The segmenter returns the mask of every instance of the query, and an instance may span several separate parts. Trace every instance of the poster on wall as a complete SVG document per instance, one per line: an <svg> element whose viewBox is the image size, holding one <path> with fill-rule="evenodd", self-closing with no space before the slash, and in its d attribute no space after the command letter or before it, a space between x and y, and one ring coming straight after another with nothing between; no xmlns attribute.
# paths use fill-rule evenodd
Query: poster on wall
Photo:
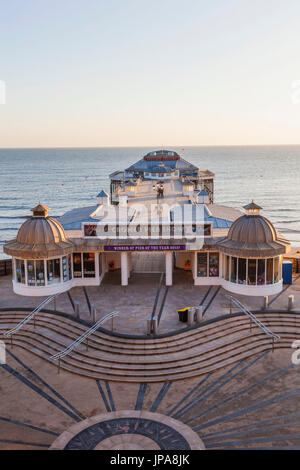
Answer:
<svg viewBox="0 0 300 470"><path fill-rule="evenodd" d="M197 273L198 277L207 277L207 252L203 252L205 253L198 253L197 258Z"/></svg>
<svg viewBox="0 0 300 470"><path fill-rule="evenodd" d="M97 235L97 225L93 224L88 224L84 225L84 236L87 237L96 237Z"/></svg>

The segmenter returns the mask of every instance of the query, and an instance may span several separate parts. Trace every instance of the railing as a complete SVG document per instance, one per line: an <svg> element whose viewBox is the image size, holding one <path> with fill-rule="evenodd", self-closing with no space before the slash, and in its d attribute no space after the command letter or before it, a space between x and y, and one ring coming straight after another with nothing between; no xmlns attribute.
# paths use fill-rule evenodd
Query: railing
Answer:
<svg viewBox="0 0 300 470"><path fill-rule="evenodd" d="M46 305L54 299L59 294L55 294L50 296L43 301L17 325L15 327L8 331L3 334L3 336L7 337L11 336L19 330L33 318L34 318L37 313Z"/></svg>
<svg viewBox="0 0 300 470"><path fill-rule="evenodd" d="M95 323L93 326L86 331L84 333L71 343L63 350L50 357L51 360L58 360L59 362L59 367L60 365L60 359L64 357L73 351L75 347L79 346L86 338L87 342L87 349L88 347L88 340L89 336L95 332L103 323L110 319L112 319L117 316L119 316L117 312L110 312L110 313L106 315Z"/></svg>
<svg viewBox="0 0 300 470"><path fill-rule="evenodd" d="M279 340L280 336L274 333L266 326L251 312L237 299L235 297L228 295L226 295L227 298L239 308L241 309L243 313L244 313L268 336L275 342Z"/></svg>

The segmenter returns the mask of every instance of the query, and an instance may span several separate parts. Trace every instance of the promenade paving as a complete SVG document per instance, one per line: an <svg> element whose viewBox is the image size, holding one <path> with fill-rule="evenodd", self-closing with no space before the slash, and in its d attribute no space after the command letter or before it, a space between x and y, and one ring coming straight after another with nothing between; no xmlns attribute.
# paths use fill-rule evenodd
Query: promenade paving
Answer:
<svg viewBox="0 0 300 470"><path fill-rule="evenodd" d="M132 273L127 287L120 286L120 271L106 273L105 278L100 286L90 286L86 288L91 304L96 307L97 319L114 310L119 311L119 317L114 319L114 330L122 333L137 334L147 334L147 318L151 315L160 278L160 273ZM174 285L169 288L162 314L158 332L163 333L184 328L186 324L179 321L177 310L187 306L195 306L201 303L209 288L205 286L194 286L191 273L178 269L174 269ZM13 293L11 276L0 277L0 308L11 307L24 307L34 309L44 298L20 296ZM289 295L294 295L295 301L295 310L300 310L300 279L297 279L294 284L282 293L271 305L272 310L283 310L287 309ZM221 288L205 314L205 320L229 313L229 300L225 297L229 293ZM82 287L71 288L70 293L73 299L80 303L80 317L86 320L91 320L90 315ZM263 297L255 297L235 295L249 310L258 310L262 308L263 302ZM74 315L73 310L67 294L63 293L56 300L56 309ZM217 287L213 286L204 303L205 308ZM163 299L164 289L162 289L160 295L156 314L158 314ZM109 329L113 326L109 321L105 327ZM47 308L51 309L55 306L53 301ZM270 302L277 296L270 296ZM233 312L239 310L234 308Z"/></svg>
<svg viewBox="0 0 300 470"><path fill-rule="evenodd" d="M16 358L8 356L8 364L14 374L0 366L0 450L9 449L47 449L63 433L78 422L78 429L86 428L85 419L90 418L89 424L94 424L97 415L127 410L128 417L135 410L155 412L163 415L172 417L193 429L208 448L245 448L287 446L297 446L299 442L299 395L300 379L298 366L291 366L291 351L287 350L276 351L260 358L251 365L252 361L247 361L234 369L226 368L208 376L169 383L168 387L163 383L149 384L145 387L140 384L136 384L96 381L63 371L58 375L56 367L15 346L12 351ZM36 375L25 369L15 358L21 359ZM111 442L109 448L120 447L120 442ZM242 426L248 426L249 430L237 429ZM255 440L245 444L243 440ZM258 439L265 439L262 445ZM103 448L109 443L103 441ZM213 437L211 433L220 433Z"/></svg>

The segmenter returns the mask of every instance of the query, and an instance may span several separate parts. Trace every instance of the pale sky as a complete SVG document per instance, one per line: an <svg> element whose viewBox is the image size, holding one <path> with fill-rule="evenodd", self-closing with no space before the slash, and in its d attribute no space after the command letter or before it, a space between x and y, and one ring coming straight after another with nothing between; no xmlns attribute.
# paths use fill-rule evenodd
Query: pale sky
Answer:
<svg viewBox="0 0 300 470"><path fill-rule="evenodd" d="M0 79L6 84L6 104L0 104L0 147L151 146L285 144L300 144L300 0L51 0L1 0L0 51Z"/></svg>

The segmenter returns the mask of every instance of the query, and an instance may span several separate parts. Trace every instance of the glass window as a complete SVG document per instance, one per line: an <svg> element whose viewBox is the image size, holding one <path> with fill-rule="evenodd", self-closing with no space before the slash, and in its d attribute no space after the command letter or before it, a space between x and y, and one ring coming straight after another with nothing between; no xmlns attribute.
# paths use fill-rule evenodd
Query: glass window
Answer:
<svg viewBox="0 0 300 470"><path fill-rule="evenodd" d="M44 264L44 260L37 260L35 261L36 279L36 285L39 286L45 286L45 279Z"/></svg>
<svg viewBox="0 0 300 470"><path fill-rule="evenodd" d="M47 260L47 280L49 285L59 283L60 281L60 259L50 259L52 260Z"/></svg>
<svg viewBox="0 0 300 470"><path fill-rule="evenodd" d="M217 252L215 253L209 253L209 277L218 277L219 275L219 253Z"/></svg>
<svg viewBox="0 0 300 470"><path fill-rule="evenodd" d="M207 252L199 252L197 255L197 276L200 277L207 277Z"/></svg>
<svg viewBox="0 0 300 470"><path fill-rule="evenodd" d="M31 286L35 286L36 277L35 274L35 261L33 260L27 260L27 273L28 285Z"/></svg>
<svg viewBox="0 0 300 470"><path fill-rule="evenodd" d="M274 283L280 282L279 281L279 257L275 257L277 258L274 258Z"/></svg>
<svg viewBox="0 0 300 470"><path fill-rule="evenodd" d="M211 224L204 224L204 237L210 237L211 235L211 226L212 228Z"/></svg>
<svg viewBox="0 0 300 470"><path fill-rule="evenodd" d="M264 285L265 283L265 259L258 259L257 279L257 284L260 285Z"/></svg>
<svg viewBox="0 0 300 470"><path fill-rule="evenodd" d="M230 256L226 255L225 256L225 267L224 276L225 280L229 281L229 270Z"/></svg>
<svg viewBox="0 0 300 470"><path fill-rule="evenodd" d="M82 262L81 253L74 253L73 256L73 268L74 278L81 278L82 276Z"/></svg>
<svg viewBox="0 0 300 470"><path fill-rule="evenodd" d="M246 284L246 264L247 260L244 258L238 258L238 283L241 284Z"/></svg>
<svg viewBox="0 0 300 470"><path fill-rule="evenodd" d="M256 265L257 260L255 259L248 259L248 285L256 285Z"/></svg>
<svg viewBox="0 0 300 470"><path fill-rule="evenodd" d="M273 282L273 258L269 258L268 260L267 258L267 284L272 284Z"/></svg>
<svg viewBox="0 0 300 470"><path fill-rule="evenodd" d="M84 253L83 256L83 267L84 277L87 278L95 277L95 253Z"/></svg>
<svg viewBox="0 0 300 470"><path fill-rule="evenodd" d="M17 259L15 260L16 264L16 280L17 282L25 284L26 280L25 279L25 264L24 260Z"/></svg>
<svg viewBox="0 0 300 470"><path fill-rule="evenodd" d="M237 258L235 257L231 257L231 282L236 283L237 281Z"/></svg>
<svg viewBox="0 0 300 470"><path fill-rule="evenodd" d="M73 279L72 278L72 255L68 255L68 264L69 276L69 280Z"/></svg>
<svg viewBox="0 0 300 470"><path fill-rule="evenodd" d="M68 257L66 256L65 255L62 259L62 272L63 282L67 282L69 279L69 274L68 261Z"/></svg>

